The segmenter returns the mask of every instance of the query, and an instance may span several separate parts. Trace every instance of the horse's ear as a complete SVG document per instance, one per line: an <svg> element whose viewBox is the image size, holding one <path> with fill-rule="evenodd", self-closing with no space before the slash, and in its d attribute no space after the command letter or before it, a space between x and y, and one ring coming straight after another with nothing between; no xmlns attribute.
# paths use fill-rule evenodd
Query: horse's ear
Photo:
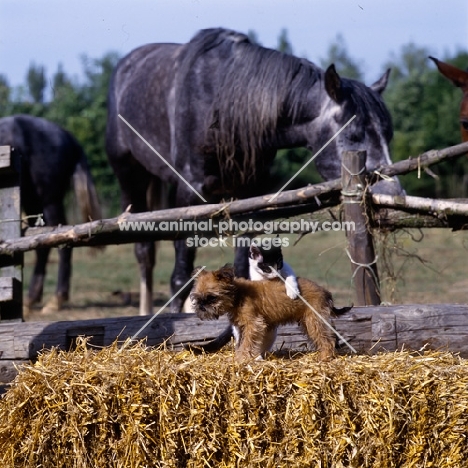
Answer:
<svg viewBox="0 0 468 468"><path fill-rule="evenodd" d="M382 77L370 86L371 89L376 92L380 94L386 89L388 82L389 76L391 71L390 67L382 76Z"/></svg>
<svg viewBox="0 0 468 468"><path fill-rule="evenodd" d="M440 73L452 82L456 87L460 87L464 91L468 89L468 72L460 69L452 65L443 62L433 57L429 56L429 57L436 65Z"/></svg>
<svg viewBox="0 0 468 468"><path fill-rule="evenodd" d="M332 100L339 104L344 100L344 94L343 89L342 82L340 77L336 71L334 64L331 64L325 72L325 88L328 94Z"/></svg>

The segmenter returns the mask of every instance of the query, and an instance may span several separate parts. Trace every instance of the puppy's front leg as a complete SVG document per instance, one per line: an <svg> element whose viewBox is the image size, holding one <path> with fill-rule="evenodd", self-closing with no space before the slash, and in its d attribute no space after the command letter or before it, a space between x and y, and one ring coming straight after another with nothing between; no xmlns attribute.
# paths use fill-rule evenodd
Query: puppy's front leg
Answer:
<svg viewBox="0 0 468 468"><path fill-rule="evenodd" d="M276 326L272 326L270 325L265 331L261 352L263 357L268 351L270 351L271 350L276 339L277 335L277 328Z"/></svg>
<svg viewBox="0 0 468 468"><path fill-rule="evenodd" d="M262 318L258 318L247 322L242 328L241 340L235 354L236 358L239 362L243 362L261 357L262 353L264 350L264 344L268 326Z"/></svg>

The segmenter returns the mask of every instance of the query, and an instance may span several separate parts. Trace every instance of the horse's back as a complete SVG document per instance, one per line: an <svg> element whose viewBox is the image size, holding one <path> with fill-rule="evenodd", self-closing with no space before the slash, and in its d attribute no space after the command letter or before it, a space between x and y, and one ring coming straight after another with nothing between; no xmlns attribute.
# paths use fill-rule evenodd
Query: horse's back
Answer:
<svg viewBox="0 0 468 468"><path fill-rule="evenodd" d="M58 163L63 157L62 153L66 153L71 157L76 156L76 152L81 150L81 147L72 135L54 123L45 119L23 114L5 117L0 119L0 143L10 145L21 151L23 157L28 159L38 154L46 155L58 161L51 161Z"/></svg>
<svg viewBox="0 0 468 468"><path fill-rule="evenodd" d="M83 156L82 148L72 135L57 125L45 119L32 116L19 114L0 119L0 144L11 146L21 154L22 184L23 197L27 203L28 199L38 197L43 205L62 198L69 185L71 177L78 162Z"/></svg>
<svg viewBox="0 0 468 468"><path fill-rule="evenodd" d="M127 127L119 118L119 114L144 136L151 136L151 143L155 145L160 153L167 154L170 150L169 137L170 133L168 109L170 108L171 90L173 86L177 55L182 45L176 44L147 44L134 50L120 60L113 73L109 87L108 102L108 118L106 132L106 149L111 162L127 153L131 153L135 156L149 150L141 145L141 141Z"/></svg>

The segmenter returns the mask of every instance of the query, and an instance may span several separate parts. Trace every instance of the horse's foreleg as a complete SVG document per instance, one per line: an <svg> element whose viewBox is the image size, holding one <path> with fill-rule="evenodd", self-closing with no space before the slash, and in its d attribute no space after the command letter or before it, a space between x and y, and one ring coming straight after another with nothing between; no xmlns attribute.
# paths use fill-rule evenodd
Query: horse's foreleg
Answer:
<svg viewBox="0 0 468 468"><path fill-rule="evenodd" d="M69 293L71 269L71 248L65 248L63 249L59 249L59 267L57 287L55 296L51 298L43 308L42 312L53 312L61 309L63 302L69 298ZM46 204L43 209L46 225L51 226L66 225L66 220L64 208L62 200L58 201L57 201Z"/></svg>
<svg viewBox="0 0 468 468"><path fill-rule="evenodd" d="M51 248L45 248L36 250L36 263L32 275L30 282L28 293L28 297L25 303L25 308L30 309L34 304L38 303L42 300L44 283L46 271L46 267L48 259L50 252Z"/></svg>
<svg viewBox="0 0 468 468"><path fill-rule="evenodd" d="M69 299L70 283L72 271L72 248L65 247L58 250L59 258L58 283L57 285L56 294L58 309L60 309L64 302L68 301Z"/></svg>
<svg viewBox="0 0 468 468"><path fill-rule="evenodd" d="M175 266L171 278L171 294L173 295L177 293L182 286L189 280L194 267L194 262L196 254L196 249L192 247L188 247L185 240L174 240L175 254ZM171 311L176 313L181 312L184 303L188 296L193 285L190 282L173 300L171 303Z"/></svg>
<svg viewBox="0 0 468 468"><path fill-rule="evenodd" d="M150 176L146 169L137 162L130 153L121 154L114 148L117 153L112 152L108 147L109 160L119 180L122 192L122 209L126 210L130 205L133 213L145 212L148 208L146 199L148 185L150 181ZM152 313L153 269L155 265L155 247L154 242L142 242L134 244L134 250L140 269L140 315L148 315ZM112 139L106 143L111 146L116 142Z"/></svg>
<svg viewBox="0 0 468 468"><path fill-rule="evenodd" d="M67 247L65 248L60 248L58 251L59 258L58 277L56 292L54 296L50 298L44 306L41 312L46 313L55 312L61 310L63 306L69 299L70 282L72 267L72 249Z"/></svg>
<svg viewBox="0 0 468 468"><path fill-rule="evenodd" d="M153 310L153 271L156 261L156 250L154 242L141 242L135 244L134 251L139 264L140 270L140 315L151 315Z"/></svg>

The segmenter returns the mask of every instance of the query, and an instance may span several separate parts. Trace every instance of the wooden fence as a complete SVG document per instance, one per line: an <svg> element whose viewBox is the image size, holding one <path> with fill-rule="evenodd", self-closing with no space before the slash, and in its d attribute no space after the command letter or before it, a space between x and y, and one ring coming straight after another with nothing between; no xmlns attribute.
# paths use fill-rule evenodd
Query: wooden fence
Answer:
<svg viewBox="0 0 468 468"><path fill-rule="evenodd" d="M132 243L138 240L168 240L198 234L205 236L217 235L217 223L228 218L237 221L253 217L257 220L288 218L306 214L312 219L322 221L330 218L328 209L343 203L343 219L355 222L356 229L348 232L348 246L357 294L356 306L379 305L378 278L371 233L372 229L397 229L405 227L449 227L455 229L466 229L468 225L468 200L432 200L417 197L370 195L365 187L379 178L400 175L416 170L420 171L442 160L458 157L468 152L468 142L442 150L433 151L381 168L371 174L364 174L365 152L343 152L343 165L347 168L340 179L281 193L273 203L269 203L270 195L218 204L212 204L137 214L125 213L116 218L94 221L74 226L26 229L21 237L19 175L19 163L6 146L0 148L0 198L1 202L0 244L0 382L11 378L12 362L33 359L38 349L57 345L68 347L78 334L93 336L97 344L108 344L119 336L123 338L147 319L139 317L72 322L44 323L14 323L22 320L21 291L22 257L23 252L43 247L80 246ZM463 339L468 331L468 306L443 305L437 306L408 305L388 308L356 308L335 322L337 328L361 353L384 348L392 350L402 346L418 348L428 343L433 347L445 346L463 353L468 353ZM189 315L167 314L155 320L146 334L151 345L173 336L170 342L176 346L183 342L197 342L203 337L215 337L224 325L222 321L206 324ZM181 232L173 231L141 232L120 230L122 222L176 222L182 220L211 221L211 230L200 232L194 230ZM276 346L296 347L306 343L305 337L294 327L285 327L279 335ZM280 226L275 232L282 232Z"/></svg>
<svg viewBox="0 0 468 468"><path fill-rule="evenodd" d="M10 147L0 146L0 239L16 239L21 237L21 206L20 173L21 167L19 154L10 151ZM23 253L18 250L7 255L0 254L0 320L22 319L22 279Z"/></svg>

